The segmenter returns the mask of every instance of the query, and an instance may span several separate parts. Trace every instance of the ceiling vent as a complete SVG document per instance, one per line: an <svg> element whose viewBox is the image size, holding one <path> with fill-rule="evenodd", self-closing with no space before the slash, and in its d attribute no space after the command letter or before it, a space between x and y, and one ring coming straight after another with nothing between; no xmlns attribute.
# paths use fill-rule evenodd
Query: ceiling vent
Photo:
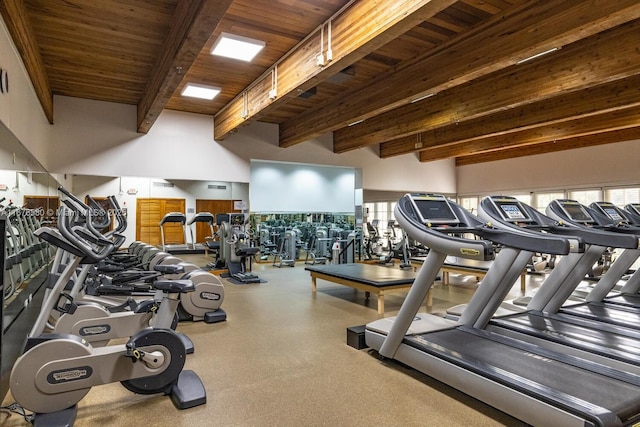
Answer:
<svg viewBox="0 0 640 427"><path fill-rule="evenodd" d="M317 87L313 87L308 90L304 92L300 93L301 94L297 96L300 98L307 99L312 97L312 96L316 95L317 91Z"/></svg>

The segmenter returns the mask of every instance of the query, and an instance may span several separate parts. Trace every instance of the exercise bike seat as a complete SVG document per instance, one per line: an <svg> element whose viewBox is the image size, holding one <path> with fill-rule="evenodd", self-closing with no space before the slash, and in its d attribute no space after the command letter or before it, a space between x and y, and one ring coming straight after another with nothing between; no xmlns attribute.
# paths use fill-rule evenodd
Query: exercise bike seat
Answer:
<svg viewBox="0 0 640 427"><path fill-rule="evenodd" d="M252 256L258 253L260 248L256 247L241 247L236 250L235 253L238 256Z"/></svg>
<svg viewBox="0 0 640 427"><path fill-rule="evenodd" d="M194 283L190 280L175 280L161 279L153 282L153 287L164 292L173 293L185 293L192 292L196 289Z"/></svg>

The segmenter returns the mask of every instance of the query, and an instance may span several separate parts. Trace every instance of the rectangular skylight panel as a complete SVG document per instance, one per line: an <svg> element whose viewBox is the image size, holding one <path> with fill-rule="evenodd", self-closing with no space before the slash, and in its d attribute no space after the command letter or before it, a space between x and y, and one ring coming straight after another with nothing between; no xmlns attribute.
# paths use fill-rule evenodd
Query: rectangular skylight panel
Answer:
<svg viewBox="0 0 640 427"><path fill-rule="evenodd" d="M264 48L265 42L241 36L234 35L222 32L212 50L212 54L245 61L250 62L258 52Z"/></svg>
<svg viewBox="0 0 640 427"><path fill-rule="evenodd" d="M181 94L183 96L192 97L202 99L211 100L220 93L221 89L217 87L188 83L184 88Z"/></svg>

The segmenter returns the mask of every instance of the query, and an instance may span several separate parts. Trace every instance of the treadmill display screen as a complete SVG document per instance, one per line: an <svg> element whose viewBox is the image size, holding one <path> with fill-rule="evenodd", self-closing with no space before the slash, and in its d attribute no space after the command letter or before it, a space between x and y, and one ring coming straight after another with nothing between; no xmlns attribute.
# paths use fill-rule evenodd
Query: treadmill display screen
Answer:
<svg viewBox="0 0 640 427"><path fill-rule="evenodd" d="M609 207L603 209L604 211L610 219L615 221L619 221L623 220L623 219L618 212L613 208Z"/></svg>
<svg viewBox="0 0 640 427"><path fill-rule="evenodd" d="M502 211L505 219L510 220L524 220L529 219L520 208L518 205L509 203L507 204L500 204L498 205Z"/></svg>
<svg viewBox="0 0 640 427"><path fill-rule="evenodd" d="M574 221L579 222L587 223L594 222L593 218L588 213L580 204L574 203L563 203L561 205L563 209L569 218Z"/></svg>
<svg viewBox="0 0 640 427"><path fill-rule="evenodd" d="M230 224L236 226L242 226L244 223L244 215L242 214L231 214L230 217Z"/></svg>
<svg viewBox="0 0 640 427"><path fill-rule="evenodd" d="M425 223L447 224L458 223L460 222L449 204L444 197L426 197L422 198L418 197L412 197L411 199L414 204L421 219Z"/></svg>

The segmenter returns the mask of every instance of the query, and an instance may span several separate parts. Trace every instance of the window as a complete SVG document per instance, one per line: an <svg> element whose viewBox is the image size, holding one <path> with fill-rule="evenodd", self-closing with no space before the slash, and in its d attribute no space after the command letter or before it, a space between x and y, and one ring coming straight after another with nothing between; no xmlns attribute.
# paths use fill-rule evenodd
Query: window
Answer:
<svg viewBox="0 0 640 427"><path fill-rule="evenodd" d="M517 194L513 194L515 195L510 195L515 198L521 202L527 205L531 205L531 194L523 194L519 195Z"/></svg>
<svg viewBox="0 0 640 427"><path fill-rule="evenodd" d="M535 193L535 209L544 214L548 205L549 205L551 201L558 199L564 199L565 197L564 192L550 192L546 193Z"/></svg>
<svg viewBox="0 0 640 427"><path fill-rule="evenodd" d="M600 189L596 190L578 190L569 192L569 198L575 200L584 205L587 206L593 202L602 201L602 193Z"/></svg>
<svg viewBox="0 0 640 427"><path fill-rule="evenodd" d="M623 207L628 204L633 203L640 203L640 187L627 187L625 188L613 188L605 190L605 200L614 204L619 207Z"/></svg>
<svg viewBox="0 0 640 427"><path fill-rule="evenodd" d="M476 215L477 215L477 210L479 202L478 198L477 196L474 196L470 197L463 197L459 198L458 203L464 208L470 212Z"/></svg>

